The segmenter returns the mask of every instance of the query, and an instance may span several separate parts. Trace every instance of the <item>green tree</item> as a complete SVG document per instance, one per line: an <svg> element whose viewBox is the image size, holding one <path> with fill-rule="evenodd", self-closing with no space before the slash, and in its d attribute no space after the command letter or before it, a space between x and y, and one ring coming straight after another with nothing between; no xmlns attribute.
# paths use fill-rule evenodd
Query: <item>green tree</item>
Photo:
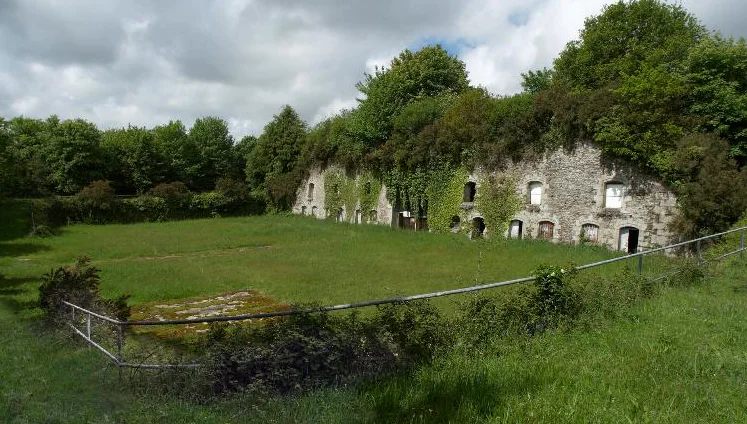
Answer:
<svg viewBox="0 0 747 424"><path fill-rule="evenodd" d="M687 80L692 88L689 94L689 111L700 118L698 128L705 132L713 132L728 140L730 144L730 153L743 167L747 162L747 44L743 38L737 41L716 36L712 36L705 39L691 50L687 62Z"/></svg>
<svg viewBox="0 0 747 424"><path fill-rule="evenodd" d="M187 132L185 127L182 122L178 121L171 121L167 124L157 126L152 129L154 144L160 155L164 160L164 173L166 181L182 181L194 187L193 180L198 173L200 168L199 154L193 140L187 136Z"/></svg>
<svg viewBox="0 0 747 424"><path fill-rule="evenodd" d="M525 93L536 94L549 88L552 76L552 70L544 68L536 71L529 70L527 73L521 73L522 80L521 84Z"/></svg>
<svg viewBox="0 0 747 424"><path fill-rule="evenodd" d="M51 182L58 193L65 194L75 193L92 181L101 179L104 175L104 163L100 146L100 132L94 124L81 119L68 120L57 123L55 119L49 119L46 130L49 135L49 143L43 150L43 154L51 172L50 177Z"/></svg>
<svg viewBox="0 0 747 424"><path fill-rule="evenodd" d="M235 176L240 171L236 169L236 162L233 149L233 138L229 133L227 121L217 117L205 117L197 119L188 134L189 141L194 145L197 153L197 162L195 167L191 169L193 183L196 188L204 190L212 189L217 178L225 176Z"/></svg>
<svg viewBox="0 0 747 424"><path fill-rule="evenodd" d="M393 127L393 121L406 105L417 99L451 93L459 93L469 87L465 64L457 58L449 56L447 52L439 46L427 46L416 52L406 50L392 60L389 68L377 68L373 74L366 74L364 79L355 86L364 95L354 113L353 122L354 133L365 141L370 149L376 148L391 135Z"/></svg>
<svg viewBox="0 0 747 424"><path fill-rule="evenodd" d="M575 89L592 89L604 87L624 77L638 74L644 67L655 68L662 64L668 65L670 71L676 71L688 55L688 50L707 34L705 28L689 13L679 5L666 3L658 0L635 0L630 2L622 1L606 6L600 15L591 17L586 20L579 39L568 43L565 49L556 60L553 78Z"/></svg>
<svg viewBox="0 0 747 424"><path fill-rule="evenodd" d="M295 190L299 182L293 187L296 178L294 174L306 139L307 127L292 107L287 104L265 127L263 132L257 140L247 158L246 177L249 184L255 192L271 200L273 205L277 208L282 209L287 206L288 198L295 196Z"/></svg>
<svg viewBox="0 0 747 424"><path fill-rule="evenodd" d="M108 177L114 184L118 192L125 193L143 192L150 187L165 180L165 160L160 151L155 145L153 132L145 128L130 127L126 128L103 131L101 138L102 149L110 167Z"/></svg>

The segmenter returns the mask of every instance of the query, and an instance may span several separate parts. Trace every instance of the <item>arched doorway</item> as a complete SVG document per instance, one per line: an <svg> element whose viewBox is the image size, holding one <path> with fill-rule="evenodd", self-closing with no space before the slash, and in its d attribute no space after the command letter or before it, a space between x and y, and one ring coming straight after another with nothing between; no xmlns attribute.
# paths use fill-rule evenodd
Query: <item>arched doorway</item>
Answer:
<svg viewBox="0 0 747 424"><path fill-rule="evenodd" d="M480 217L477 217L472 219L472 231L471 238L480 238L483 236L485 229L484 219Z"/></svg>
<svg viewBox="0 0 747 424"><path fill-rule="evenodd" d="M522 238L523 228L523 222L520 220L514 220L510 222L509 229L509 238L513 238L518 239Z"/></svg>

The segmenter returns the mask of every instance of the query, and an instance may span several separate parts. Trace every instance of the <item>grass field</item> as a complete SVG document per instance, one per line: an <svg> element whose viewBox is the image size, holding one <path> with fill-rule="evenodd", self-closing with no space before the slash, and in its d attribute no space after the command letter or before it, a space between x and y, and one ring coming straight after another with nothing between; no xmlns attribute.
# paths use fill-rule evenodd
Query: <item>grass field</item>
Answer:
<svg viewBox="0 0 747 424"><path fill-rule="evenodd" d="M602 248L561 246L538 241L473 242L460 235L442 235L397 231L387 227L340 224L300 217L263 217L210 219L148 224L98 226L78 225L63 228L60 236L44 239L22 238L0 241L0 266L7 277L36 283L51 267L72 263L78 255L87 254L102 271L102 290L105 297L130 293L132 304L222 293L234 290L249 289L258 290L284 303L313 302L345 302L447 289L526 276L539 264L587 263L611 257L612 253Z"/></svg>
<svg viewBox="0 0 747 424"><path fill-rule="evenodd" d="M257 289L284 302L337 302L447 288L526 275L537 264L587 263L613 255L601 249L559 246L538 242L480 243L453 236L398 232L385 228L342 225L295 217L252 217L119 226L67 226L60 236L47 239L25 239L24 215L13 207L0 213L0 272L7 277L0 285L0 422L16 423L57 422L131 423L324 422L747 422L747 399L744 395L747 366L747 265L738 260L716 267L706 283L692 287L666 288L658 295L586 327L523 338L475 352L458 349L404 375L389 377L358 387L319 390L296 397L273 397L259 401L248 394L238 394L201 404L161 393L158 386L139 385L129 378L119 379L116 370L97 352L43 327L33 302L41 274L84 253L90 255L102 270L104 295L131 293L136 303L218 293L245 288Z"/></svg>

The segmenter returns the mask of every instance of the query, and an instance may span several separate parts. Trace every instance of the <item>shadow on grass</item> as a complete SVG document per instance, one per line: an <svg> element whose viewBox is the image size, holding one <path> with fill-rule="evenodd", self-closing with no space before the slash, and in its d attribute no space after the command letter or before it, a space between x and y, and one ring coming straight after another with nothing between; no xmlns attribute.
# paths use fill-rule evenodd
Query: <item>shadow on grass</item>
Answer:
<svg viewBox="0 0 747 424"><path fill-rule="evenodd" d="M524 375L504 376L492 376L487 373L479 373L475 375L454 375L443 379L438 377L438 371L431 370L432 374L422 380L416 380L409 376L400 376L388 381L381 381L370 393L374 399L374 414L373 422L381 423L398 422L447 423L469 420L479 420L493 415L501 408L503 398L521 396L537 391L543 383L538 377Z"/></svg>
<svg viewBox="0 0 747 424"><path fill-rule="evenodd" d="M37 308L38 304L36 300L20 300L16 298L20 296L27 297L29 293L36 292L36 285L29 285L29 283L40 282L39 278L26 277L20 278L4 278L0 275L0 302L2 302L15 312Z"/></svg>
<svg viewBox="0 0 747 424"><path fill-rule="evenodd" d="M51 250L48 246L36 244L28 243L8 243L0 242L0 256L6 256L10 257L21 256L38 252Z"/></svg>

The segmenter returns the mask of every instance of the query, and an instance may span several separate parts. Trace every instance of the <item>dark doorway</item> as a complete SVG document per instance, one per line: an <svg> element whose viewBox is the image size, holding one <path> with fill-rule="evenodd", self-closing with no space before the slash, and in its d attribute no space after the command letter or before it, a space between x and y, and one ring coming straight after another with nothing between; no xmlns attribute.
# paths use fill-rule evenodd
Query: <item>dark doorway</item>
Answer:
<svg viewBox="0 0 747 424"><path fill-rule="evenodd" d="M636 253L638 249L639 239L639 230L634 227L624 227L620 229L619 240L619 250L624 251L628 253Z"/></svg>
<svg viewBox="0 0 747 424"><path fill-rule="evenodd" d="M469 182L465 184L463 194L463 202L465 202L469 203L474 202L474 200L476 192L476 183L474 182Z"/></svg>
<svg viewBox="0 0 747 424"><path fill-rule="evenodd" d="M485 230L485 226L483 218L479 217L477 217L472 220L473 227L472 232L472 238L479 238L483 236Z"/></svg>

